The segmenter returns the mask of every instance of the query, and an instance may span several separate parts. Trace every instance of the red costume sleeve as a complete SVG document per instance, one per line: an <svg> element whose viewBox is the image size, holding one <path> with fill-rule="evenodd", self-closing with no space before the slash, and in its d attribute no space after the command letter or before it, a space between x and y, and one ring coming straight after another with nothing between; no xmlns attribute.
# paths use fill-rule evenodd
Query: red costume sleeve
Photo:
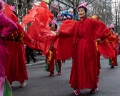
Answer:
<svg viewBox="0 0 120 96"><path fill-rule="evenodd" d="M57 54L57 58L60 60L64 60L69 59L72 55L73 40L73 33L74 29L75 21L71 20L66 20L68 21L64 21L61 25L59 31L59 38L58 43Z"/></svg>
<svg viewBox="0 0 120 96"><path fill-rule="evenodd" d="M72 20L65 20L67 21L63 21L59 29L59 35L65 35L63 36L68 35L66 36L70 35L73 35L73 28L76 22Z"/></svg>
<svg viewBox="0 0 120 96"><path fill-rule="evenodd" d="M30 13L28 14L27 14L23 17L21 25L24 27L24 26L30 22L36 21L35 20L35 16L37 13L35 7L33 8L28 11Z"/></svg>
<svg viewBox="0 0 120 96"><path fill-rule="evenodd" d="M113 44L115 44L112 46L117 47L118 45L118 34L114 34L113 37L114 39L115 37L115 40Z"/></svg>
<svg viewBox="0 0 120 96"><path fill-rule="evenodd" d="M111 33L110 31L105 24L101 21L93 20L95 23L94 22L95 25L97 38L101 38L99 39L103 40L108 37ZM113 46L108 42L106 41L104 42L102 41L98 43L98 51L102 54L108 57L115 57L115 54Z"/></svg>
<svg viewBox="0 0 120 96"><path fill-rule="evenodd" d="M34 49L38 51L41 50L42 50L45 55L46 53L49 49L49 45L50 46L52 41L54 37L54 33L53 35L50 31L50 28L48 28L48 25L51 19L52 17L53 19L53 15L51 14L49 9L48 8L46 3L45 2L41 2L40 5L34 5L32 9L30 11L29 9L29 14L26 15L23 19L22 25L24 25L30 22L33 22L30 24L32 25L28 27L28 29L27 33L34 41L33 45Z"/></svg>
<svg viewBox="0 0 120 96"><path fill-rule="evenodd" d="M17 24L18 29L17 32L17 33L20 38L21 42L25 44L31 48L33 48L32 43L32 39L24 30L21 25Z"/></svg>
<svg viewBox="0 0 120 96"><path fill-rule="evenodd" d="M56 34L54 34L50 31L49 27L46 27L41 29L41 34L40 32L41 36L42 37L40 37L43 42L44 42L45 46L44 51L43 49L43 53L46 54L48 51L51 45L52 45L55 38Z"/></svg>
<svg viewBox="0 0 120 96"><path fill-rule="evenodd" d="M16 23L18 20L18 19L15 15L11 10L9 5L8 4L4 4L4 6L3 13L7 15L6 16Z"/></svg>

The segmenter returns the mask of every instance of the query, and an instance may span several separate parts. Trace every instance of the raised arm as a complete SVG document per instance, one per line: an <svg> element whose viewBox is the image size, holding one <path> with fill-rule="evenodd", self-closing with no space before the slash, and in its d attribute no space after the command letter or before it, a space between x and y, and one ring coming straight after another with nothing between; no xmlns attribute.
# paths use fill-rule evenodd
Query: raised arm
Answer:
<svg viewBox="0 0 120 96"><path fill-rule="evenodd" d="M96 21L94 22L95 26L96 38L99 39L101 39L98 44L97 47L98 51L102 54L108 57L115 57L115 54L114 49L112 45L112 44L109 43L109 40L106 39L110 36L111 32L110 31L105 24L101 21Z"/></svg>
<svg viewBox="0 0 120 96"><path fill-rule="evenodd" d="M76 23L76 21L72 20L65 20L67 21L63 21L63 23L62 23L58 32L59 32L59 35L64 35L62 36L69 35L67 36L72 35L73 35L74 29L74 27Z"/></svg>
<svg viewBox="0 0 120 96"><path fill-rule="evenodd" d="M93 20L96 32L96 37L102 39L102 40L109 36L111 33L107 26L101 21L99 20Z"/></svg>

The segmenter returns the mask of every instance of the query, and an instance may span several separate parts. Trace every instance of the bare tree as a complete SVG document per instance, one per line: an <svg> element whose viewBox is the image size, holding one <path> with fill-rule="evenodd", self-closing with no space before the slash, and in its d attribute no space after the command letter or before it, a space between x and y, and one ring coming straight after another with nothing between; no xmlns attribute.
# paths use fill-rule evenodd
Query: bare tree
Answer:
<svg viewBox="0 0 120 96"><path fill-rule="evenodd" d="M89 7L88 15L90 18L92 14L95 14L99 16L101 20L105 22L106 24L110 24L112 19L111 4L111 0L84 0L87 2L87 6ZM83 0L67 0L65 1L73 5L74 13L74 17L75 15L75 11L79 4L83 2Z"/></svg>
<svg viewBox="0 0 120 96"><path fill-rule="evenodd" d="M34 0L9 0L7 3L11 5L14 5L16 9L16 11L18 15L19 20L20 22L22 18L26 13L27 15L28 10L31 8L34 3Z"/></svg>
<svg viewBox="0 0 120 96"><path fill-rule="evenodd" d="M107 24L110 24L111 23L113 18L112 15L112 10L111 12L112 8L111 0L95 0L92 4L92 11L91 9L92 14L95 14L99 16L101 20Z"/></svg>
<svg viewBox="0 0 120 96"><path fill-rule="evenodd" d="M111 3L113 3L113 21L115 24L115 31L120 34L120 19L119 21L120 17L120 1L119 0L115 0Z"/></svg>

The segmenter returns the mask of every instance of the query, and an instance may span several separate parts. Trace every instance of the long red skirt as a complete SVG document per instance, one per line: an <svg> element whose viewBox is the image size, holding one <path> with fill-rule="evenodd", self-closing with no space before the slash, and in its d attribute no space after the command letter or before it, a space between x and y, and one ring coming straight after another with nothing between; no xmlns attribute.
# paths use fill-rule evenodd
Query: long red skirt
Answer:
<svg viewBox="0 0 120 96"><path fill-rule="evenodd" d="M9 56L8 54L5 66L5 73L7 77L9 82L18 81L22 83L23 81L28 79L28 76L26 67L26 63L25 50L24 45L20 42L6 41L6 47L8 48Z"/></svg>
<svg viewBox="0 0 120 96"><path fill-rule="evenodd" d="M97 53L96 48L94 42L89 42L89 40L87 40L83 38L84 39L80 39L76 45L74 49L76 49L72 52L74 52L72 68L71 73L70 79L70 83L72 88L81 90L84 89L89 88L93 88L97 87L98 78L97 75L97 66L98 68L97 59Z"/></svg>

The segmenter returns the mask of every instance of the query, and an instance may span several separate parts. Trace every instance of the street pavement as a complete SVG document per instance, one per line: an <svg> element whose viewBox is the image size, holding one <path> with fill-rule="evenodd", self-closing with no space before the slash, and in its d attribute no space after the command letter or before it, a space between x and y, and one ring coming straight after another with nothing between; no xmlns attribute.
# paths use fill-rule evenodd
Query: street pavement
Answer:
<svg viewBox="0 0 120 96"><path fill-rule="evenodd" d="M36 65L45 64L45 56L37 55L36 57L35 55L36 61L34 64L32 59L31 59L29 64L26 64L26 66L31 66ZM27 62L26 61L26 63L27 63Z"/></svg>
<svg viewBox="0 0 120 96"><path fill-rule="evenodd" d="M62 74L59 76L55 75L57 74L56 70L54 76L48 76L49 74L48 72L44 71L45 65L45 63L39 63L41 62L34 64L34 63L30 65L27 66L29 78L29 80L25 82L27 82L27 86L24 88L19 88L19 84L18 82L14 82L13 92L13 96L75 96L71 87L70 89L69 80L70 73L71 67L71 60L67 60L66 63L63 63L62 70ZM86 89L81 91L82 95L79 96L120 96L120 56L118 56L118 62L119 66L114 68L115 69L111 69L109 65L108 64L108 59L101 57L101 72L99 82L99 87L98 91L94 94L89 94L90 89ZM44 60L42 61L44 62Z"/></svg>

